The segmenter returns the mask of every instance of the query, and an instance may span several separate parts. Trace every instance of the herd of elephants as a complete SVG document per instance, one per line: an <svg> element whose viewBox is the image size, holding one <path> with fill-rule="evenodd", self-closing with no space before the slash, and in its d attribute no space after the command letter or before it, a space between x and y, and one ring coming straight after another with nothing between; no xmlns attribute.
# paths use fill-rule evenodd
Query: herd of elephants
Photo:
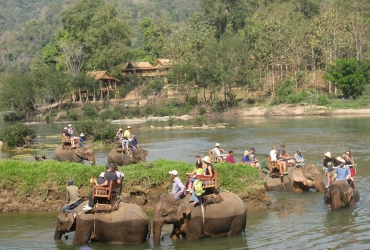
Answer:
<svg viewBox="0 0 370 250"><path fill-rule="evenodd" d="M216 237L221 236L231 236L240 234L246 228L247 208L243 201L235 194L225 191L219 191L220 202L204 203L205 205L195 207L189 202L190 196L188 195L179 200L175 200L173 195L169 193L160 195L155 206L153 221L153 242L158 245L161 240L161 231L164 224L173 224L171 239L185 238L189 240L196 240L204 236ZM151 224L147 215L138 205L121 202L119 208L109 213L84 212L82 207L87 204L86 200L73 210L78 215L75 220L71 213L59 213L54 239L60 239L65 232L75 231L74 244L86 244L89 240L115 244L138 244L149 240L151 232ZM333 181L329 188L325 188L322 176L315 164L306 164L302 168L288 167L288 174L274 179L268 174L260 172L260 179L265 181L267 191L297 192L297 193L314 189L318 192L324 193L324 199L331 210L336 210L342 207L355 204L360 199L358 190L351 187L344 181ZM86 160L95 165L94 150L89 146L73 148L60 145L54 152L53 159L61 161L81 162ZM132 156L127 155L114 148L108 154L108 163L115 163L120 166L141 162L146 160L148 152L140 148L136 149Z"/></svg>

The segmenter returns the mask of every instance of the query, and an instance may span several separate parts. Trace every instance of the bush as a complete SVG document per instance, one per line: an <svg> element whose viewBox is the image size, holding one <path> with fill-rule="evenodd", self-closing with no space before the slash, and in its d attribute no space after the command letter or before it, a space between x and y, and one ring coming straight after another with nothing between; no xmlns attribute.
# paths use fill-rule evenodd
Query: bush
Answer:
<svg viewBox="0 0 370 250"><path fill-rule="evenodd" d="M115 120L120 119L122 116L120 112L116 110L106 110L102 112L98 116L104 120L109 120L107 119Z"/></svg>
<svg viewBox="0 0 370 250"><path fill-rule="evenodd" d="M205 107L201 106L198 108L198 111L199 115L205 115L206 114L206 110Z"/></svg>
<svg viewBox="0 0 370 250"><path fill-rule="evenodd" d="M23 121L25 118L25 114L23 113L19 113L14 112L10 113L4 114L3 118L5 122L16 122Z"/></svg>
<svg viewBox="0 0 370 250"><path fill-rule="evenodd" d="M31 138L35 138L35 130L22 123L16 123L18 124L11 125L7 125L0 129L0 138L8 148L22 147L25 143L24 138L27 136L31 136Z"/></svg>
<svg viewBox="0 0 370 250"><path fill-rule="evenodd" d="M194 123L199 126L203 126L203 125L205 122L205 117L203 116L195 116L193 119Z"/></svg>
<svg viewBox="0 0 370 250"><path fill-rule="evenodd" d="M97 109L91 106L86 106L82 109L83 111L83 115L87 118L96 118L98 116L98 112Z"/></svg>
<svg viewBox="0 0 370 250"><path fill-rule="evenodd" d="M175 123L176 119L174 117L170 117L168 120L168 124L171 128Z"/></svg>
<svg viewBox="0 0 370 250"><path fill-rule="evenodd" d="M276 91L276 102L279 103L285 103L290 95L293 94L294 94L294 88L292 87L293 83L294 82L290 79L286 79Z"/></svg>

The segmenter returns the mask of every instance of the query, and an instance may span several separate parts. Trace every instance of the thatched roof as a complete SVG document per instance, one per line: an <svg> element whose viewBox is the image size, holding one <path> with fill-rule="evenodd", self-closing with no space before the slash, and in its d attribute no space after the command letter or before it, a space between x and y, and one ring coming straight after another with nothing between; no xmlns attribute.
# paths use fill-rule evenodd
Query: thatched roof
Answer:
<svg viewBox="0 0 370 250"><path fill-rule="evenodd" d="M127 62L123 68L123 71L125 71L133 69L140 69L144 70L153 69L153 66L148 62L129 62L128 64Z"/></svg>
<svg viewBox="0 0 370 250"><path fill-rule="evenodd" d="M153 67L156 68L168 68L172 67L172 61L169 59L157 59L156 62L155 62Z"/></svg>
<svg viewBox="0 0 370 250"><path fill-rule="evenodd" d="M97 80L112 80L118 82L120 82L120 80L112 77L111 76L107 70L103 70L105 71L91 71L87 72L87 75L94 77Z"/></svg>

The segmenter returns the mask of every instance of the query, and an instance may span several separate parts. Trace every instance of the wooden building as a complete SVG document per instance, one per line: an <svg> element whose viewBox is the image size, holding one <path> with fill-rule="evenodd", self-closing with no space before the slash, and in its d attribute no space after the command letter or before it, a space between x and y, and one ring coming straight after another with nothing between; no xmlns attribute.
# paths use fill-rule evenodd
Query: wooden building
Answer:
<svg viewBox="0 0 370 250"><path fill-rule="evenodd" d="M166 77L169 73L172 66L172 63L170 59L157 59L153 67L149 62L130 62L125 64L123 68L122 73L124 77L129 77L133 74L136 74L137 77L141 77L146 78L161 76L159 77Z"/></svg>
<svg viewBox="0 0 370 250"><path fill-rule="evenodd" d="M90 92L86 89L80 89L72 91L72 101L89 101L104 100L104 98L110 99L111 95L115 99L119 99L119 92L122 87L120 83L121 81L117 79L112 77L107 70L102 71L91 71L87 72L87 75L92 77L98 81L99 81L100 85L97 91Z"/></svg>

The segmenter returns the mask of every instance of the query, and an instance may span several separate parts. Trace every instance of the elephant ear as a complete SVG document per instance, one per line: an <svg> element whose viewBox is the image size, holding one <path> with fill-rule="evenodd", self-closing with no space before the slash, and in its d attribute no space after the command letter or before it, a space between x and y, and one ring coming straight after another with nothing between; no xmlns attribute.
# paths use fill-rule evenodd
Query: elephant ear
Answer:
<svg viewBox="0 0 370 250"><path fill-rule="evenodd" d="M177 212L177 216L178 220L184 219L188 219L190 214L190 209L188 204L187 204L183 201L178 204Z"/></svg>
<svg viewBox="0 0 370 250"><path fill-rule="evenodd" d="M75 154L81 158L82 158L83 154L83 150L81 148L77 148L75 151Z"/></svg>

